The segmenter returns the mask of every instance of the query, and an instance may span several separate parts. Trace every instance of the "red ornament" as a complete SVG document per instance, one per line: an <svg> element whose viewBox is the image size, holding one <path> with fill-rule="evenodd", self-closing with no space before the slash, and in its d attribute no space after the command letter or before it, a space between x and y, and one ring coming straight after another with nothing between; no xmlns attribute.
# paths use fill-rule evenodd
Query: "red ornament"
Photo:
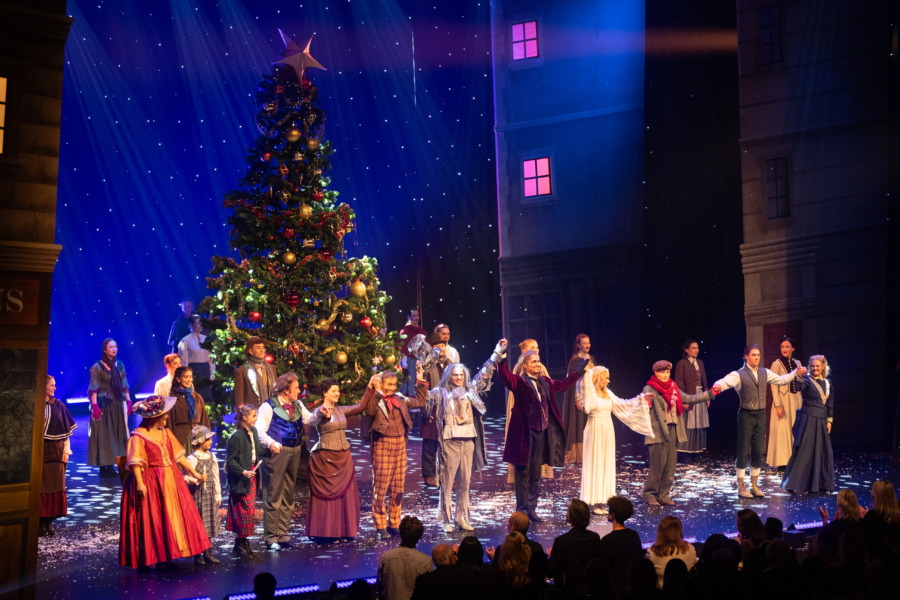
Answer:
<svg viewBox="0 0 900 600"><path fill-rule="evenodd" d="M309 88L311 84L310 80L303 78L301 85L302 89L305 90Z"/></svg>
<svg viewBox="0 0 900 600"><path fill-rule="evenodd" d="M248 315L248 319L252 322L259 322L261 318L261 314L257 311L251 311Z"/></svg>
<svg viewBox="0 0 900 600"><path fill-rule="evenodd" d="M332 253L328 250L324 250L320 253L321 255L323 260L327 261L331 259L332 257Z"/></svg>
<svg viewBox="0 0 900 600"><path fill-rule="evenodd" d="M312 200L317 201L321 201L324 197L324 196L323 192L317 190L317 191L313 192L311 195Z"/></svg>
<svg viewBox="0 0 900 600"><path fill-rule="evenodd" d="M371 319L368 317L364 317L360 320L360 324L362 327L367 329L371 327L372 323Z"/></svg>
<svg viewBox="0 0 900 600"><path fill-rule="evenodd" d="M283 93L284 89L283 86L279 85L276 85L275 89L275 93L278 94Z"/></svg>
<svg viewBox="0 0 900 600"><path fill-rule="evenodd" d="M283 233L286 238L289 239L293 238L295 234L295 230L292 228L286 228Z"/></svg>
<svg viewBox="0 0 900 600"><path fill-rule="evenodd" d="M300 303L300 296L298 292L293 290L285 293L285 304L292 308L296 308Z"/></svg>
<svg viewBox="0 0 900 600"><path fill-rule="evenodd" d="M264 162L268 162L270 160L272 156L270 152L263 152L260 156L260 157Z"/></svg>
<svg viewBox="0 0 900 600"><path fill-rule="evenodd" d="M265 362L272 364L274 363L274 356L270 354L266 354L264 357Z"/></svg>

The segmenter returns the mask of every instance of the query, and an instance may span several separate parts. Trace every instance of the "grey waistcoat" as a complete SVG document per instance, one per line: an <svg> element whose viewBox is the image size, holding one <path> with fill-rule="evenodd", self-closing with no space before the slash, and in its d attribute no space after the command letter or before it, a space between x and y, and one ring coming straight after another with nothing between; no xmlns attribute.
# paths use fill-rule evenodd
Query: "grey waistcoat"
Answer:
<svg viewBox="0 0 900 600"><path fill-rule="evenodd" d="M766 408L767 370L763 367L759 367L757 371L758 380L754 380L753 373L745 366L737 371L740 377L741 382L740 397L740 409L745 410L758 410Z"/></svg>

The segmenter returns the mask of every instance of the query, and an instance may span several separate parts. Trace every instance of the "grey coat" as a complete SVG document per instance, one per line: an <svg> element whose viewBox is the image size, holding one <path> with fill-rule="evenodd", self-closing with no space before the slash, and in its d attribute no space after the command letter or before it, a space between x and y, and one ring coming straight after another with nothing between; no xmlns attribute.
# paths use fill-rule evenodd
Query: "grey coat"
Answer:
<svg viewBox="0 0 900 600"><path fill-rule="evenodd" d="M664 397L657 392L653 387L646 385L642 392L654 394L653 405L650 411L650 416L654 437L645 436L645 445L664 443L669 441L668 427L666 425L666 415L668 404ZM714 395L711 390L693 395L685 393L679 389L683 406L700 403L713 399ZM677 434L677 442L683 443L687 442L687 438L684 417L684 413L677 416L676 430Z"/></svg>

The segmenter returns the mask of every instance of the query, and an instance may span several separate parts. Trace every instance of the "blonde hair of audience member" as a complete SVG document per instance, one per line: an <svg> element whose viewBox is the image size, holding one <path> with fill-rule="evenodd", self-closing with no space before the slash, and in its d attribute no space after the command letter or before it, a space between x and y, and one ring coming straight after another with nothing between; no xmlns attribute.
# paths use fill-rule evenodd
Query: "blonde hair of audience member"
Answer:
<svg viewBox="0 0 900 600"><path fill-rule="evenodd" d="M687 551L688 543L683 540L683 529L682 522L677 517L671 516L665 516L661 520L658 526L655 542L650 548L656 556L661 557L669 556L676 553L683 553Z"/></svg>
<svg viewBox="0 0 900 600"><path fill-rule="evenodd" d="M515 590L524 588L529 580L528 568L531 556L531 549L525 542L525 537L516 530L507 535L500 549L500 554L498 562L498 567L508 588Z"/></svg>
<svg viewBox="0 0 900 600"><path fill-rule="evenodd" d="M851 521L856 521L860 519L860 508L856 494L851 489L841 489L837 495L837 508L835 514L835 520L840 519L845 519Z"/></svg>
<svg viewBox="0 0 900 600"><path fill-rule="evenodd" d="M873 484L871 492L872 511L880 513L886 523L895 523L900 522L900 506L898 502L895 490L891 482L886 480L878 480Z"/></svg>

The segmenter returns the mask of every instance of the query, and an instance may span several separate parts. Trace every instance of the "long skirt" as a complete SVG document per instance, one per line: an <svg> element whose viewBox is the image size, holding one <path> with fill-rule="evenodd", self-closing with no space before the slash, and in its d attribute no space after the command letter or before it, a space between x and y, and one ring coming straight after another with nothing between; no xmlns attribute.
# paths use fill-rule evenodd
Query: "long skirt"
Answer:
<svg viewBox="0 0 900 600"><path fill-rule="evenodd" d="M44 449L39 517L53 519L67 515L67 498L65 484L66 463L62 462L63 450L65 446L65 440L44 440Z"/></svg>
<svg viewBox="0 0 900 600"><path fill-rule="evenodd" d="M834 491L834 466L831 440L827 428L827 419L809 416L801 409L797 413L793 434L794 438L793 452L785 470L781 488L798 493L809 493L830 492Z"/></svg>
<svg viewBox="0 0 900 600"><path fill-rule="evenodd" d="M706 403L691 404L689 410L685 411L685 422L687 441L683 443L679 442L677 448L679 452L695 453L707 450L707 429L709 425L708 409Z"/></svg>
<svg viewBox="0 0 900 600"><path fill-rule="evenodd" d="M589 505L602 503L606 503L610 497L616 494L615 434L610 412L589 416L584 434L584 447L580 499Z"/></svg>
<svg viewBox="0 0 900 600"><path fill-rule="evenodd" d="M123 401L116 401L102 396L97 399L102 413L100 419L96 420L91 418L89 422L88 464L92 466L110 466L116 464L116 457L126 457L129 435L125 412L127 404Z"/></svg>
<svg viewBox="0 0 900 600"><path fill-rule="evenodd" d="M146 566L182 557L194 556L212 547L199 514L182 476L173 465L168 467L152 467L144 469L142 475L147 494L142 498L137 495L137 483L133 474L129 474L123 486L121 505L120 565L134 568Z"/></svg>
<svg viewBox="0 0 900 600"><path fill-rule="evenodd" d="M334 451L321 449L310 454L307 470L309 489L309 499L306 520L307 535L311 537L336 538L356 538L360 519L360 505L354 465L350 451Z"/></svg>
<svg viewBox="0 0 900 600"><path fill-rule="evenodd" d="M229 506L226 521L226 529L235 533L236 537L245 538L253 535L255 528L255 524L256 476L250 479L250 489L249 493L243 494L231 493L229 497Z"/></svg>

